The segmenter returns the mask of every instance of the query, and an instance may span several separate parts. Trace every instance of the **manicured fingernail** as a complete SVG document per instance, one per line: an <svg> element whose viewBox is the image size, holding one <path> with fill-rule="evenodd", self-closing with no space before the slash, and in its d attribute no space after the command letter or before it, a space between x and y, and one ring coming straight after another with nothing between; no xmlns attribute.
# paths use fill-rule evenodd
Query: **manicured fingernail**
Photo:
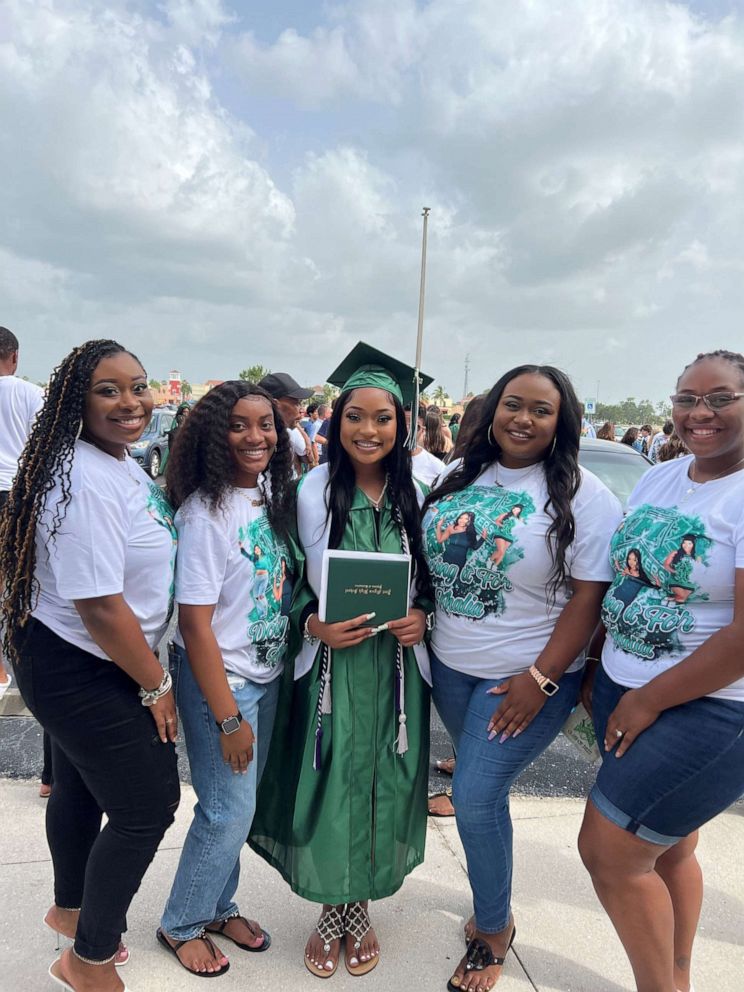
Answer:
<svg viewBox="0 0 744 992"><path fill-rule="evenodd" d="M522 729L520 728L515 731L513 735L515 737L521 734L522 733Z"/></svg>
<svg viewBox="0 0 744 992"><path fill-rule="evenodd" d="M493 730L491 730L488 735L488 740L491 741L496 737L496 732Z"/></svg>
<svg viewBox="0 0 744 992"><path fill-rule="evenodd" d="M508 739L509 735L508 733L504 732L501 736L499 740L500 745L501 744L505 742Z"/></svg>
<svg viewBox="0 0 744 992"><path fill-rule="evenodd" d="M368 614L367 613L366 619L369 620L373 619L376 615L376 612L372 612Z"/></svg>
<svg viewBox="0 0 744 992"><path fill-rule="evenodd" d="M387 624L389 623L384 623L376 627L372 628L372 633L376 633L387 630L389 625Z"/></svg>

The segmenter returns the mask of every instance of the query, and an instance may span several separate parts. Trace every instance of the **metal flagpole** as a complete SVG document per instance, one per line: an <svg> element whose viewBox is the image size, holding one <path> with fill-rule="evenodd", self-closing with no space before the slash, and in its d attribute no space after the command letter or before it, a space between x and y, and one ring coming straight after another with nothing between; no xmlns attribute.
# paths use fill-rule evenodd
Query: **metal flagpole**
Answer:
<svg viewBox="0 0 744 992"><path fill-rule="evenodd" d="M421 261L420 288L414 380L414 401L411 412L411 426L406 445L413 451L417 445L417 415L419 402L420 374L422 353L425 298L426 266L428 219L430 208L424 207L422 212L423 220Z"/></svg>
<svg viewBox="0 0 744 992"><path fill-rule="evenodd" d="M428 221L428 216L431 208L423 207L423 223L421 263L420 289L416 353L415 366L417 373L420 371L421 363L423 336L423 328L425 297L426 265Z"/></svg>

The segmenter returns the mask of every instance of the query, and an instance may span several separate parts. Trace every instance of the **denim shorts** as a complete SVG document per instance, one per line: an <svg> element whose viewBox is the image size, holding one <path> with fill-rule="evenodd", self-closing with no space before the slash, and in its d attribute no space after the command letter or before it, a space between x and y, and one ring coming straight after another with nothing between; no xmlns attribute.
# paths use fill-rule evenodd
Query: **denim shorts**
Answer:
<svg viewBox="0 0 744 992"><path fill-rule="evenodd" d="M621 758L615 758L615 749L604 753L603 744L608 718L628 689L613 682L600 665L593 689L593 718L603 761L590 797L597 809L611 822L649 842L666 846L675 844L726 809L744 794L744 702L705 697L663 711L655 722L641 734Z"/></svg>

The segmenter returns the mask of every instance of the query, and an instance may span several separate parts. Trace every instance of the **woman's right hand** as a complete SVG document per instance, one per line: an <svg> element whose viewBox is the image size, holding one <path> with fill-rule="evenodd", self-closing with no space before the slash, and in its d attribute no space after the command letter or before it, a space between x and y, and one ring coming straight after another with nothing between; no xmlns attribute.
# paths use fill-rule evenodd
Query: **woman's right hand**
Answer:
<svg viewBox="0 0 744 992"><path fill-rule="evenodd" d="M164 743L176 741L178 726L177 714L173 691L171 689L151 706L149 708L151 715L155 722L161 742Z"/></svg>
<svg viewBox="0 0 744 992"><path fill-rule="evenodd" d="M356 646L376 633L375 629L365 626L374 615L364 614L352 619L331 624L321 622L316 614L312 614L308 623L308 631L311 636L319 638L326 645L334 649L347 648Z"/></svg>
<svg viewBox="0 0 744 992"><path fill-rule="evenodd" d="M249 722L244 720L236 732L229 734L220 733L220 742L224 762L230 765L235 774L246 774L250 763L253 759L253 748L255 740L252 728Z"/></svg>

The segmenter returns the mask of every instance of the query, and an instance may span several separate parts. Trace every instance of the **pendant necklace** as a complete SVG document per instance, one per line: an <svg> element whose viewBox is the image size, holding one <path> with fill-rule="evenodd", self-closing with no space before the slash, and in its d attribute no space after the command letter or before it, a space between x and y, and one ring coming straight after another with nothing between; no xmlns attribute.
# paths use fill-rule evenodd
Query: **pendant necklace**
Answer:
<svg viewBox="0 0 744 992"><path fill-rule="evenodd" d="M379 495L376 500L372 497L363 488L362 491L372 506L376 511L380 510L387 490L388 482L388 477L386 477Z"/></svg>
<svg viewBox="0 0 744 992"><path fill-rule="evenodd" d="M264 501L263 497L256 499L251 496L241 487L233 486L233 490L238 493L254 507L260 507L264 505ZM255 489L250 491L256 491Z"/></svg>
<svg viewBox="0 0 744 992"><path fill-rule="evenodd" d="M685 503L689 497L693 495L702 487L709 482L714 481L722 477L726 474L733 474L736 469L744 463L744 457L732 466L726 468L709 479L700 482L696 481L693 474L694 470L695 462L690 463L688 474L688 478L692 485L685 492L682 499L680 500L680 504Z"/></svg>

